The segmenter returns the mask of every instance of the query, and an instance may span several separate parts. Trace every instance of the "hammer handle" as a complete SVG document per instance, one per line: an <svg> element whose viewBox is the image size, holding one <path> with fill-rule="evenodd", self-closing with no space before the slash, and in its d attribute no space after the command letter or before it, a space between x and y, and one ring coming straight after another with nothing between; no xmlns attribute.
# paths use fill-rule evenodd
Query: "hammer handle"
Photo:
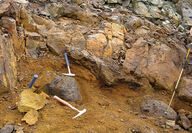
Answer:
<svg viewBox="0 0 192 133"><path fill-rule="evenodd" d="M79 111L77 112L81 112L76 108L74 107L66 101L62 99L57 96L54 96L53 98L67 106L74 110Z"/></svg>
<svg viewBox="0 0 192 133"><path fill-rule="evenodd" d="M64 100L58 97L59 96L54 96L54 100L55 99L60 102L67 106L70 106L70 104Z"/></svg>
<svg viewBox="0 0 192 133"><path fill-rule="evenodd" d="M38 75L34 75L34 76L28 88L31 88L35 82L38 77Z"/></svg>
<svg viewBox="0 0 192 133"><path fill-rule="evenodd" d="M67 53L64 53L64 54L66 61L68 67L69 67L69 63L67 55Z"/></svg>

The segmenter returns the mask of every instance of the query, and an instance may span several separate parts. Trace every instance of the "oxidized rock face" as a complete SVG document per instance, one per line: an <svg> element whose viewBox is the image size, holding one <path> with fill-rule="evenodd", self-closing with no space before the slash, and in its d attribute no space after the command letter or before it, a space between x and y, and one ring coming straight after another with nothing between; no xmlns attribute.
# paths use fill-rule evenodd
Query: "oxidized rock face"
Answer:
<svg viewBox="0 0 192 133"><path fill-rule="evenodd" d="M177 79L178 74L178 69L175 65L173 61L173 57L171 55L170 57L171 48L164 44L157 45L153 46L150 49L147 43L143 38L140 38L134 43L132 48L127 50L126 55L126 57L123 65L127 70L127 72L136 74L141 76L142 77L146 77L148 78L150 82L155 83L156 87L158 86L160 88L165 88L171 90L174 88L174 83Z"/></svg>
<svg viewBox="0 0 192 133"><path fill-rule="evenodd" d="M98 56L102 56L104 51L104 49L107 45L107 40L104 34L100 33L96 33L98 34L90 35L88 36L87 45L87 49L93 53L94 54Z"/></svg>

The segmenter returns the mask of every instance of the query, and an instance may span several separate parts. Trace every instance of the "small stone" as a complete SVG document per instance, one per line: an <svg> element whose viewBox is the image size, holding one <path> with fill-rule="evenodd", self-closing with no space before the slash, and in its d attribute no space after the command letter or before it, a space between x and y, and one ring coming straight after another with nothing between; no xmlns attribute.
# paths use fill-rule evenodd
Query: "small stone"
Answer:
<svg viewBox="0 0 192 133"><path fill-rule="evenodd" d="M124 122L124 119L120 119L121 122Z"/></svg>
<svg viewBox="0 0 192 133"><path fill-rule="evenodd" d="M172 128L175 130L181 130L181 127L178 125L176 125Z"/></svg>
<svg viewBox="0 0 192 133"><path fill-rule="evenodd" d="M23 116L22 121L26 121L26 123L30 125L34 125L38 120L39 115L37 111L35 110L30 110L30 111L26 113L24 117Z"/></svg>
<svg viewBox="0 0 192 133"><path fill-rule="evenodd" d="M165 128L166 126L165 125L161 125L161 128Z"/></svg>
<svg viewBox="0 0 192 133"><path fill-rule="evenodd" d="M174 127L175 125L175 121L171 120L167 120L166 122L166 126Z"/></svg>
<svg viewBox="0 0 192 133"><path fill-rule="evenodd" d="M118 112L121 113L123 111L120 109L118 109Z"/></svg>
<svg viewBox="0 0 192 133"><path fill-rule="evenodd" d="M20 98L20 99L17 105L18 106L18 110L21 112L27 112L32 109L38 110L44 107L46 103L46 98L43 96L39 94L34 93L31 89L28 89L24 90L22 93L21 91Z"/></svg>

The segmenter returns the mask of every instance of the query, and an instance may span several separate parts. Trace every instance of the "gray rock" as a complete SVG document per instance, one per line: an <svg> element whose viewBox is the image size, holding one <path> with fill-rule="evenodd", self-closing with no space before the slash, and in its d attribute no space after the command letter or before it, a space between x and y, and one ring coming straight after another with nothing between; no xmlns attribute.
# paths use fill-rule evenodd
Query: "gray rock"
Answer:
<svg viewBox="0 0 192 133"><path fill-rule="evenodd" d="M168 105L162 101L155 100L150 98L144 98L144 99L141 105L141 111L146 114L149 115L155 116L158 117L164 117L171 120L175 120L177 116L176 112L175 112L171 107L167 113L166 113Z"/></svg>
<svg viewBox="0 0 192 133"><path fill-rule="evenodd" d="M124 7L128 7L130 3L131 0L123 0L122 3L123 8Z"/></svg>
<svg viewBox="0 0 192 133"><path fill-rule="evenodd" d="M80 100L80 94L78 90L78 86L76 81L75 78L67 76L62 75L60 76L56 76L56 78L52 80L50 84L48 84L46 88L46 92L51 95L56 95L65 100L72 101L76 101Z"/></svg>
<svg viewBox="0 0 192 133"><path fill-rule="evenodd" d="M14 128L14 126L12 125L5 125L1 130L0 128L0 133L12 133L12 132Z"/></svg>
<svg viewBox="0 0 192 133"><path fill-rule="evenodd" d="M134 10L137 14L142 15L146 17L151 17L151 16L146 5L142 2L134 2L133 5Z"/></svg>
<svg viewBox="0 0 192 133"><path fill-rule="evenodd" d="M106 2L110 4L114 4L121 3L121 0L106 0Z"/></svg>
<svg viewBox="0 0 192 133"><path fill-rule="evenodd" d="M162 18L161 11L158 7L154 6L149 6L149 12L153 18Z"/></svg>
<svg viewBox="0 0 192 133"><path fill-rule="evenodd" d="M160 7L162 7L163 3L163 1L161 0L149 0L147 1L154 5Z"/></svg>
<svg viewBox="0 0 192 133"><path fill-rule="evenodd" d="M192 9L189 4L185 3L183 3L181 7L182 13L184 20L185 22L186 20L187 25L192 26Z"/></svg>
<svg viewBox="0 0 192 133"><path fill-rule="evenodd" d="M143 25L143 20L138 17L132 16L126 20L124 21L126 21L124 25L125 25L126 29L136 29L141 26Z"/></svg>

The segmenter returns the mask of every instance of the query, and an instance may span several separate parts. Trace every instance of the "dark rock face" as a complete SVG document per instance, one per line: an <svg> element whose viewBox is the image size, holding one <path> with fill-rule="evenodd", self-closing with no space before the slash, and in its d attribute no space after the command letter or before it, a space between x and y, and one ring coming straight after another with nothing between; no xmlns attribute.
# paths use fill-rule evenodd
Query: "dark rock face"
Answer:
<svg viewBox="0 0 192 133"><path fill-rule="evenodd" d="M171 120L175 120L177 116L176 112L175 112L171 107L167 113L165 113L167 110L168 105L165 103L161 101L156 100L148 98L144 98L144 99L141 105L141 111L146 114L149 115L155 116L157 117L161 117L161 116Z"/></svg>
<svg viewBox="0 0 192 133"><path fill-rule="evenodd" d="M78 90L78 86L76 80L72 77L70 77L62 75L63 76L58 76L54 79L52 80L50 84L47 85L47 90L46 90L49 94L54 95L56 95L65 100L72 101L76 101L80 100L80 94Z"/></svg>

